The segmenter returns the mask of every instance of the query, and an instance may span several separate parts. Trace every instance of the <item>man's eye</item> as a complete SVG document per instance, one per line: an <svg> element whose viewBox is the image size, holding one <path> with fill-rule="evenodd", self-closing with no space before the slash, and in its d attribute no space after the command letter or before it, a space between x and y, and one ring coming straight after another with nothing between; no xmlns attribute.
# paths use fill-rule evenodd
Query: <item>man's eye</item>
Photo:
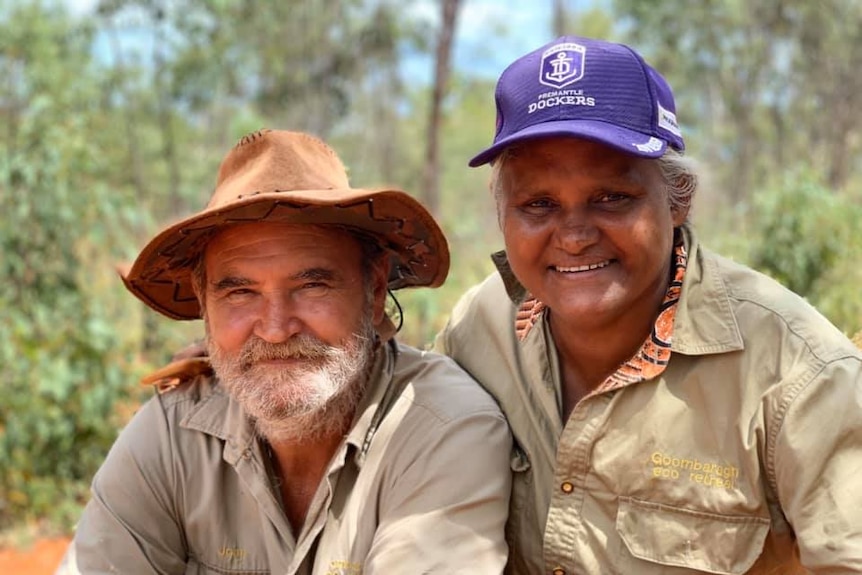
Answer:
<svg viewBox="0 0 862 575"><path fill-rule="evenodd" d="M233 299L235 299L247 297L253 294L253 290L246 288L237 288L231 290L226 293L226 297Z"/></svg>

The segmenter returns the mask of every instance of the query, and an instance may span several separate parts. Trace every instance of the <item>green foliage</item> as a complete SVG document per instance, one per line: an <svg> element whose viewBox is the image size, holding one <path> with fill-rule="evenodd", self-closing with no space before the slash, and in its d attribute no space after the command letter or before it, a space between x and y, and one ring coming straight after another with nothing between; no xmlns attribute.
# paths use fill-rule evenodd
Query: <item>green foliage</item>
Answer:
<svg viewBox="0 0 862 575"><path fill-rule="evenodd" d="M777 186L755 197L752 227L757 233L750 243L750 263L806 298L846 332L851 334L862 327L862 299L858 295L860 275L857 269L862 246L862 239L857 232L862 210L858 205L823 185L817 176L809 172L785 175Z"/></svg>
<svg viewBox="0 0 862 575"><path fill-rule="evenodd" d="M101 207L112 205L112 196L90 182L89 168L98 156L80 121L93 111L89 99L94 80L87 78L88 37L72 32L63 16L26 7L11 14L0 30L4 42L0 56L3 75L15 74L15 85L4 84L0 98L10 103L1 119L7 133L0 146L0 274L4 279L0 293L0 378L4 385L0 408L0 528L25 518L46 517L69 525L86 493L86 486L114 438L119 421L115 407L132 398L127 381L131 350L117 346L114 323L104 312L109 308L89 293L80 249L87 243L107 240L112 234ZM59 44L75 69L66 69L55 50ZM69 119L70 109L79 117Z"/></svg>

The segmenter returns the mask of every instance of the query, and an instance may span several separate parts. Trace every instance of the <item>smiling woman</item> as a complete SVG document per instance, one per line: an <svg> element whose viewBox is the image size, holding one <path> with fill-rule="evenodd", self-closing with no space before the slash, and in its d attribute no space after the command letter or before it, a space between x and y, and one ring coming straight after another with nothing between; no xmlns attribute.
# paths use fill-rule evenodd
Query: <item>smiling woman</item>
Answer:
<svg viewBox="0 0 862 575"><path fill-rule="evenodd" d="M682 159L684 145L670 88L661 75L628 46L567 35L518 58L501 74L495 93L496 120L494 142L470 161L472 167L493 162L492 184L506 250L494 256L499 271L463 296L437 340L437 348L451 355L487 388L504 409L516 440L509 532L512 549L508 574L545 573L795 573L810 570L857 572L862 560L858 511L862 506L862 489L851 479L862 462L862 355L843 335L799 297L765 276L704 249L687 217L697 181L694 165Z"/></svg>

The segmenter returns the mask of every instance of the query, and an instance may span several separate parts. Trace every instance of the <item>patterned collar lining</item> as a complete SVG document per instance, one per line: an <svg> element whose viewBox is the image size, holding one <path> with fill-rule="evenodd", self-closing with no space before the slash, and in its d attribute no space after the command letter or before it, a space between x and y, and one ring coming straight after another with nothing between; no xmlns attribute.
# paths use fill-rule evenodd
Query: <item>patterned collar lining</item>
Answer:
<svg viewBox="0 0 862 575"><path fill-rule="evenodd" d="M674 247L673 278L669 285L655 323L651 332L637 353L624 363L595 390L592 394L600 393L656 377L666 369L671 353L673 325L687 264L687 253L681 233L677 235ZM525 339L547 307L529 293L516 313L515 326L517 338L521 341Z"/></svg>

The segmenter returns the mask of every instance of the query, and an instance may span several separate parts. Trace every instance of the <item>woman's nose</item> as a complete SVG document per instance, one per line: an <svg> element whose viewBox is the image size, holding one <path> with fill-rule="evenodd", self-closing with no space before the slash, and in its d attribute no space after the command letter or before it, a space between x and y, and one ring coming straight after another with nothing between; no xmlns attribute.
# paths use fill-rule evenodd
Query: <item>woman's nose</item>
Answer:
<svg viewBox="0 0 862 575"><path fill-rule="evenodd" d="M570 252L576 253L598 241L599 234L598 229L585 212L585 210L580 208L573 208L562 213L555 234L555 236L560 247Z"/></svg>

